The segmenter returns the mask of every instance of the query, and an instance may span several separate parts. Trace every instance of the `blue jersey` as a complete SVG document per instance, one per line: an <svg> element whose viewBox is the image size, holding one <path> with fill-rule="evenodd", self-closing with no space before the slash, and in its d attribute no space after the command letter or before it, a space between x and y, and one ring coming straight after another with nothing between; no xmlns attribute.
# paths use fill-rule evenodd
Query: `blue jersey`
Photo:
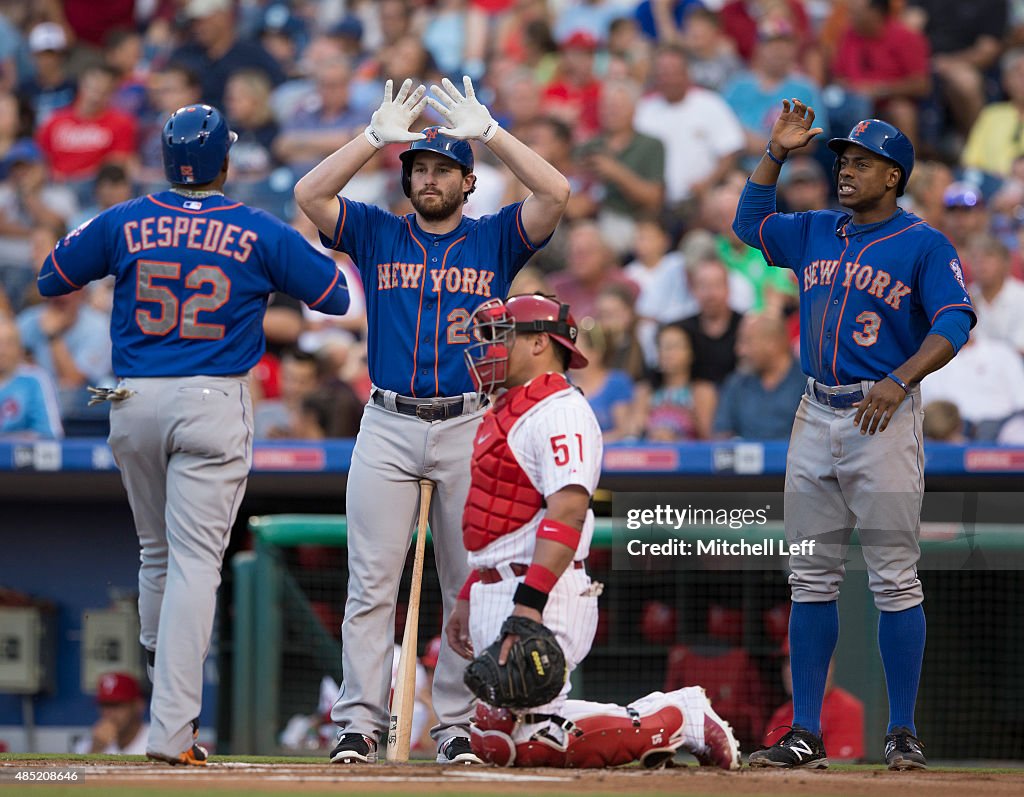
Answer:
<svg viewBox="0 0 1024 797"><path fill-rule="evenodd" d="M379 208L339 197L339 215L333 239L321 234L323 245L348 253L359 270L365 291L368 328L368 369L372 382L380 388L415 397L453 396L474 390L462 352L470 342L469 319L476 308L493 297L506 298L513 277L543 242L536 244L528 240L521 221L522 202L504 207L499 213L477 219L463 218L456 229L443 235L423 232L412 213L402 218Z"/></svg>
<svg viewBox="0 0 1024 797"><path fill-rule="evenodd" d="M976 321L956 251L947 238L915 215L899 210L890 218L877 224L854 226L848 213L827 210L783 215L774 211L774 186L762 186L748 181L739 205L734 228L741 239L760 250L769 264L793 269L800 287L800 339L802 368L806 374L829 386L881 379L916 353L940 315L949 312L967 312L972 327Z"/></svg>
<svg viewBox="0 0 1024 797"><path fill-rule="evenodd" d="M111 325L113 371L120 377L158 377L245 374L264 353L263 318L270 292L284 292L323 312L342 314L348 309L348 293L345 279L332 260L316 250L295 231L271 215L218 195L196 201L166 190L109 208L62 239L48 256L38 278L39 291L48 297L74 291L88 282L113 274L116 280Z"/></svg>
<svg viewBox="0 0 1024 797"><path fill-rule="evenodd" d="M31 366L18 366L6 381L0 381L0 436L28 434L40 438L58 438L63 436L63 432L55 388L48 374L40 368Z"/></svg>

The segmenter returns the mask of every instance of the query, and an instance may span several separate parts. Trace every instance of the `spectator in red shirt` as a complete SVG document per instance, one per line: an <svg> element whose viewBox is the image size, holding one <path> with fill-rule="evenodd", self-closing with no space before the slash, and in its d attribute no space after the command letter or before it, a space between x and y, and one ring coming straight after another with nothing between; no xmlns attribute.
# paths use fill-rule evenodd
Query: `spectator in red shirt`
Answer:
<svg viewBox="0 0 1024 797"><path fill-rule="evenodd" d="M601 87L594 75L594 55L599 43L592 35L583 31L576 31L561 44L561 57L558 76L544 91L542 105L547 112L571 125L576 132L578 139L585 140L596 134L599 128L599 104Z"/></svg>
<svg viewBox="0 0 1024 797"><path fill-rule="evenodd" d="M892 0L848 0L849 24L840 38L832 64L834 81L843 88L869 98L873 104L872 115L889 120L917 144L918 118L918 101L928 96L931 90L929 59L930 48L925 35L908 27L892 15Z"/></svg>
<svg viewBox="0 0 1024 797"><path fill-rule="evenodd" d="M843 689L834 685L834 660L829 667L825 688L825 694L821 717L822 738L830 761L855 761L864 758L864 704L860 699ZM791 726L793 721L793 701L791 699L776 710L770 719L764 734L763 744L766 748L777 741L778 734L772 732L779 728ZM781 668L782 681L787 694L792 695L792 676L790 666L788 638L784 643L781 652L784 657Z"/></svg>
<svg viewBox="0 0 1024 797"><path fill-rule="evenodd" d="M77 99L71 107L57 111L38 132L38 144L46 156L54 179L67 182L85 182L95 177L100 167L106 162L120 162L133 174L135 163L136 122L134 118L113 108L111 103L117 84L117 74L105 65L95 65L84 69L79 80Z"/></svg>

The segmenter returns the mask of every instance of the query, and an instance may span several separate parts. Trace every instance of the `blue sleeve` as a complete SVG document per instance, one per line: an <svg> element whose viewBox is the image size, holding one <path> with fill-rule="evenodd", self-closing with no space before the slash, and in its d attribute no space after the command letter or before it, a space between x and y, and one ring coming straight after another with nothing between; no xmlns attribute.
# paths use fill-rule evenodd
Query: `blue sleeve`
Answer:
<svg viewBox="0 0 1024 797"><path fill-rule="evenodd" d="M976 323L975 315L961 308L953 308L945 311L940 314L930 329L930 333L942 336L951 343L955 355L968 340L970 328Z"/></svg>
<svg viewBox="0 0 1024 797"><path fill-rule="evenodd" d="M347 312L350 302L346 279L332 259L310 245L298 232L274 219L277 237L276 251L267 259L272 281L276 289L304 302L312 309L334 315L341 315Z"/></svg>
<svg viewBox="0 0 1024 797"><path fill-rule="evenodd" d="M962 267L954 247L943 237L942 242L933 248L923 257L916 275L915 291L926 317L934 332L937 321L951 310L964 310L969 324L968 330L976 324L976 314L965 284ZM956 350L960 348L954 340L950 340ZM951 329L955 329L956 321L950 321ZM966 341L965 335L959 345Z"/></svg>
<svg viewBox="0 0 1024 797"><path fill-rule="evenodd" d="M497 272L510 281L533 255L550 241L550 236L539 242L534 242L529 239L522 224L521 216L523 203L519 202L502 208L498 213L482 217L479 221L478 234L490 237L495 243L493 253L497 259L496 268Z"/></svg>
<svg viewBox="0 0 1024 797"><path fill-rule="evenodd" d="M798 265L808 230L811 213L781 214L776 211L776 186L753 183L749 178L740 198L732 229L743 242L761 251L769 265L791 267Z"/></svg>
<svg viewBox="0 0 1024 797"><path fill-rule="evenodd" d="M373 256L378 240L385 241L400 233L399 227L405 224L404 220L378 207L358 202L338 196L339 210L334 233L331 238L320 232L320 241L326 247L348 254L365 279L368 272L377 268Z"/></svg>
<svg viewBox="0 0 1024 797"><path fill-rule="evenodd" d="M36 281L40 294L44 296L55 296L67 294L79 289L90 282L108 276L110 259L107 254L106 213L102 213L81 225L59 241L46 258Z"/></svg>

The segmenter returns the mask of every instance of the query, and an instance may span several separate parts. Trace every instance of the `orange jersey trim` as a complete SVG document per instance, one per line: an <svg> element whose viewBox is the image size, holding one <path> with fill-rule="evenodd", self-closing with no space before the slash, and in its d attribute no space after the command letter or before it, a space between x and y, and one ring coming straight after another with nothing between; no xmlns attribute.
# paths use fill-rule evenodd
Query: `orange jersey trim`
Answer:
<svg viewBox="0 0 1024 797"><path fill-rule="evenodd" d="M414 384L418 365L418 353L419 333L421 322L424 290L428 275L428 255L424 246L416 237L412 231L411 226L411 221L406 216L407 229L410 236L423 252L424 257L418 310L414 341L413 365L410 383L410 396L416 397Z"/></svg>
<svg viewBox="0 0 1024 797"><path fill-rule="evenodd" d="M146 199L159 206L168 209L195 215L212 212L229 210L240 207L244 204L239 202L231 205L195 210L188 209L163 203L155 199L152 195L148 195Z"/></svg>

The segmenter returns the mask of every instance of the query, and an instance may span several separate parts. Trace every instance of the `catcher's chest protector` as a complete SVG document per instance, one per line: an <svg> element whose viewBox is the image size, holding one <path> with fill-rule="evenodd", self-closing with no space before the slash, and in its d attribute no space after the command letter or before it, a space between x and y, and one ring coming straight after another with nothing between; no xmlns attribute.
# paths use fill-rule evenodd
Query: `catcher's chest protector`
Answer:
<svg viewBox="0 0 1024 797"><path fill-rule="evenodd" d="M536 404L554 394L571 388L563 374L546 374L525 385L511 389L498 400L492 410L486 414L475 439L472 459L471 482L463 518L464 544L468 551L480 550L498 538L516 531L532 519L543 504L543 497L535 488L520 466L508 444L508 433L519 419Z"/></svg>

